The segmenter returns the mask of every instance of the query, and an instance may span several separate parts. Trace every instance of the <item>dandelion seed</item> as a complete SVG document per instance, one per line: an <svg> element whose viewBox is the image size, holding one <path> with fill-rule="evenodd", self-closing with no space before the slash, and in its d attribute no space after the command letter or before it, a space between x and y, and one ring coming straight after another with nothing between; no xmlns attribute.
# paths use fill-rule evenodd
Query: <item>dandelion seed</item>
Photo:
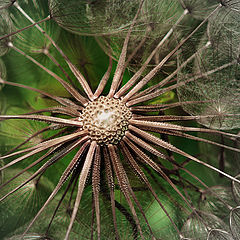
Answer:
<svg viewBox="0 0 240 240"><path fill-rule="evenodd" d="M59 239L157 239L171 236L176 239L216 237L229 235L227 226L217 213L208 209L208 204L197 204L196 198L206 197L210 204L212 196L216 204L222 203L222 196L204 182L207 178L193 171L200 169L207 171L207 175L220 174L233 182L234 192L237 197L240 180L229 172L203 161L201 157L178 146L174 138L193 143L200 142L239 154L240 150L237 143L239 136L233 132L224 132L216 129L231 129L239 127L238 80L238 61L233 53L231 61L222 60L222 55L211 54L218 49L212 42L212 38L206 39L207 25L211 25L215 16L222 10L235 11L240 3L232 1L235 7L231 7L231 0L221 4L211 4L211 10L204 17L201 13L209 6L206 1L201 7L196 1L168 1L163 1L158 5L155 0L153 6L163 7L165 15L157 21L156 9L152 8L152 1L118 1L108 2L88 1L84 2L51 0L49 4L49 18L43 3L32 1L28 7L23 3L5 1L0 5L3 11L12 12L4 18L1 42L6 49L32 64L40 72L39 81L43 75L59 84L64 90L64 96L53 94L31 86L30 82L18 83L2 77L0 83L27 91L50 100L50 106L35 109L30 105L30 111L16 114L1 113L0 118L1 123L19 120L44 122L44 126L26 137L22 142L15 145L13 150L0 157L3 164L0 169L5 174L18 166L22 166L8 180L4 180L0 188L5 190L1 197L0 202L7 205L9 200L29 186L35 187L34 182L43 180L46 175L55 183L42 204L35 206L27 223L23 227L18 224L1 237L26 238L29 232L39 232L32 238ZM112 59L110 58L106 71L95 90L91 86L89 79L76 66L58 43L58 33L53 33L50 20L54 20L61 26L74 33L99 35L112 34L119 34L118 41L122 43L120 53L116 54L118 60L112 78ZM149 36L156 33L156 29L161 26L166 29L151 43L150 51L145 58L136 55L145 45ZM231 141L230 145L188 133L195 132L224 137ZM193 116L165 115L163 110L167 110L181 106ZM161 96L170 92L174 95L177 90L181 103L161 101ZM142 59L134 66L139 66L125 82L124 74L136 54L135 61ZM193 16L204 19L190 30L182 23ZM233 210L229 202L224 204L231 212L232 228L236 231L238 209ZM134 37L142 28L156 24L151 31L146 30L136 38L135 47L130 52ZM169 75L164 70L157 81L155 77L170 61L174 69ZM174 44L162 58L157 53L172 40ZM20 28L15 31L5 31L10 15L12 23ZM197 40L198 44L186 53L185 48L190 41L196 42L196 34L202 35ZM209 128L181 124L190 120L196 120ZM33 9L37 9L41 19L34 18ZM207 84L219 84L219 88L210 88ZM155 58L154 66L149 69L149 64ZM63 30L55 26L58 30L60 34L65 34ZM33 33L33 44L28 37ZM209 64L204 62L206 53ZM25 179L18 182L22 175ZM39 35L39 42L34 40ZM43 54L44 60L38 56ZM63 48L67 49L68 43Z"/></svg>

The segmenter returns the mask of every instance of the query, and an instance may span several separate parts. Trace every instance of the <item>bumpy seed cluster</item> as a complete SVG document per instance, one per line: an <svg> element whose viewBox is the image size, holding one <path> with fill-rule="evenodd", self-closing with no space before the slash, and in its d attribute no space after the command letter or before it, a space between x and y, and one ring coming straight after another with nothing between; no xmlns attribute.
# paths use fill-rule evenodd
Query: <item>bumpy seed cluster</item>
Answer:
<svg viewBox="0 0 240 240"><path fill-rule="evenodd" d="M96 141L101 145L113 144L117 144L121 140L125 133L128 128L129 120L132 116L130 109L123 104L121 100L102 96L90 103L86 107L82 112L81 117L80 117L83 123L83 129L88 129L91 140Z"/></svg>

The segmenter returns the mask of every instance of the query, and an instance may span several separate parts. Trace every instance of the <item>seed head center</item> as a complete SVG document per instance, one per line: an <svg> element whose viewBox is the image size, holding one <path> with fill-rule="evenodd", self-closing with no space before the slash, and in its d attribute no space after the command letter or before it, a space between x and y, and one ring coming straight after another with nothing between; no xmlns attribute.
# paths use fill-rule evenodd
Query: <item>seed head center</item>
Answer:
<svg viewBox="0 0 240 240"><path fill-rule="evenodd" d="M90 102L82 112L81 117L80 117L83 123L83 129L87 129L89 133L91 140L96 141L101 145L114 144L118 144L119 142L125 134L125 133L128 128L129 120L132 116L130 109L124 104L123 104L121 100L102 96L92 102Z"/></svg>

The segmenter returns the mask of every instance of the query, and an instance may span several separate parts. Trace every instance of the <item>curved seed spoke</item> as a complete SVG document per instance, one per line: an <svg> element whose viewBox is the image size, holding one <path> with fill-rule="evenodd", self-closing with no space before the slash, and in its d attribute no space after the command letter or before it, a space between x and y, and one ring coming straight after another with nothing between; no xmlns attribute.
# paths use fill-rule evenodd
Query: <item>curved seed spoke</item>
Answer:
<svg viewBox="0 0 240 240"><path fill-rule="evenodd" d="M129 134L128 136L123 139L124 142L132 149L133 149L134 152L142 159L144 163L148 163L146 164L148 165L157 172L158 172L158 170L159 166L147 155L134 144L137 144L132 142L133 140Z"/></svg>
<svg viewBox="0 0 240 240"><path fill-rule="evenodd" d="M171 130L154 130L150 129L154 132L158 132L159 133L171 135L175 136L182 137L194 140L201 142L209 143L210 144L221 147L222 148L228 149L235 152L240 152L240 149L232 147L212 141L203 138L197 137L192 135L177 131ZM146 130L151 130L147 128L146 128Z"/></svg>
<svg viewBox="0 0 240 240"><path fill-rule="evenodd" d="M127 174L122 165L120 161L121 168L122 174L123 172L123 177L125 178L127 183L128 183L128 190L133 199L141 213L148 227L151 234L153 240L157 240L156 239L154 236L153 232L146 216L143 209L136 196L137 195L135 195L128 178L127 175Z"/></svg>
<svg viewBox="0 0 240 240"><path fill-rule="evenodd" d="M131 111L136 112L151 112L162 111L177 107L189 104L200 103L205 103L210 101L187 101L185 102L180 102L165 104L146 105L132 106L130 108Z"/></svg>
<svg viewBox="0 0 240 240"><path fill-rule="evenodd" d="M24 115L28 115L29 113L29 115L34 114L47 112L61 114L67 115L73 117L79 117L80 115L80 114L76 109L61 107L49 107L51 108L47 108L39 110L32 111L24 114Z"/></svg>
<svg viewBox="0 0 240 240"><path fill-rule="evenodd" d="M144 162L152 168L162 176L169 184L179 195L184 201L190 209L191 209L195 212L191 205L181 192L179 190L176 186L171 180L163 171L157 164L153 161L143 152L134 144L129 140L127 140L127 136L124 140L137 154L143 161Z"/></svg>
<svg viewBox="0 0 240 240"><path fill-rule="evenodd" d="M54 57L55 56L51 55L48 49L49 48L46 48L41 51L57 66L63 73L69 81L70 82L73 87L74 85L74 84L72 80L69 75L60 64Z"/></svg>
<svg viewBox="0 0 240 240"><path fill-rule="evenodd" d="M49 203L54 197L58 192L67 179L78 163L80 157L83 153L89 143L89 141L82 145L82 146L78 152L77 152L72 160L68 166L63 173L57 185L51 194L42 207L38 212L31 222L23 234L24 236L30 228ZM77 146L83 143L86 139L87 138L79 140L76 143L68 149L64 150L67 152L62 155L61 158L71 151Z"/></svg>
<svg viewBox="0 0 240 240"><path fill-rule="evenodd" d="M127 146L124 142L121 142L121 146L125 154L126 158L129 162L132 168L142 180L147 186L158 203L159 205L162 209L174 227L175 229L178 233L180 236L180 233L177 226L176 225L173 220L168 213L164 206L161 202L161 201L158 197L156 193L153 189L151 185L146 176L139 166L130 152ZM128 141L128 143L129 143L128 139L126 142ZM136 149L136 146L135 147Z"/></svg>
<svg viewBox="0 0 240 240"><path fill-rule="evenodd" d="M49 40L58 51L65 60L84 89L88 96L89 94L91 100L92 92L88 84L81 73L78 70L71 62L69 59L63 52L60 48L55 42L39 25L35 25L36 28ZM68 84L65 81L65 85L64 88L66 86L72 90L72 94L73 92L77 95L73 96L78 100L84 105L89 101L82 96L73 88ZM17 2L15 2L14 5L23 15L24 17L34 24L35 24L35 21L19 6ZM79 100L81 99L82 101Z"/></svg>
<svg viewBox="0 0 240 240"><path fill-rule="evenodd" d="M129 102L132 102L131 100L129 101L129 99L146 85L156 74L162 67L167 61L177 50L176 48L176 50L169 53L156 67L152 70L138 83L134 86L132 90L131 90L124 96L122 100L123 102L128 104L128 106L134 105L131 103L130 105Z"/></svg>
<svg viewBox="0 0 240 240"><path fill-rule="evenodd" d="M100 163L101 159L100 150L100 146L97 146L96 149L96 153L94 158L92 176L92 182L94 202L96 217L97 224L97 228L98 240L102 239L101 238L101 234L100 219L100 213L99 200L100 182Z"/></svg>
<svg viewBox="0 0 240 240"><path fill-rule="evenodd" d="M65 98L55 96L43 91L32 87L17 83L6 81L0 78L0 83L9 85L26 89L36 92L42 95L52 99L53 100L59 103L64 106L68 107L71 106L71 108L78 110L82 110L83 108L81 106L77 105L70 100Z"/></svg>
<svg viewBox="0 0 240 240"><path fill-rule="evenodd" d="M63 105L66 105L66 102L62 100L62 98L55 96L43 91L32 87L17 83L6 81L4 81L4 80L0 78L0 83L9 85L18 87L27 89L38 93L49 98L50 98Z"/></svg>
<svg viewBox="0 0 240 240"><path fill-rule="evenodd" d="M59 97L62 103L61 104L67 107L72 107L70 108L80 111L84 110L83 109L83 107L78 105L79 104L75 104L74 102L67 98Z"/></svg>
<svg viewBox="0 0 240 240"><path fill-rule="evenodd" d="M97 146L97 144L94 140L91 144L87 154L86 159L80 174L79 181L78 190L74 206L70 222L68 228L67 232L64 239L67 240L69 239L70 232L72 228L80 203L82 195L85 185L87 177L91 167L94 156L95 151Z"/></svg>
<svg viewBox="0 0 240 240"><path fill-rule="evenodd" d="M179 164L175 161L172 161L170 158L170 160L172 163L173 164L180 169L181 169L187 173L187 174L193 178L198 182L208 191L214 196L226 205L229 205L221 199L218 194L211 190L211 188L209 187L200 179L190 171L186 169L186 168Z"/></svg>
<svg viewBox="0 0 240 240"><path fill-rule="evenodd" d="M168 158L168 157L164 155L164 154L157 150L153 147L141 139L135 136L129 132L126 132L126 137L127 137L136 143L140 146L156 156L157 156L163 159L167 160Z"/></svg>
<svg viewBox="0 0 240 240"><path fill-rule="evenodd" d="M223 135L236 138L239 138L239 136L234 134L223 132L217 130L201 128L190 127L186 127L178 125L168 123L158 122L152 122L137 120L129 119L130 124L141 127L148 127L152 129L163 129L184 131L201 132L211 133Z"/></svg>
<svg viewBox="0 0 240 240"><path fill-rule="evenodd" d="M69 67L75 76L76 77L83 88L88 97L91 101L94 99L93 96L93 94L91 89L89 85L84 77L81 73L76 67L77 66L73 65L70 61L68 62L67 62Z"/></svg>
<svg viewBox="0 0 240 240"><path fill-rule="evenodd" d="M89 138L87 137L86 137L82 139L77 142L77 145L79 145L83 143L84 143L80 149L76 154L66 169L62 175L60 179L59 184L61 183L63 184L67 179L72 171L76 168L79 163L79 160L84 151L90 143L90 141L84 142Z"/></svg>
<svg viewBox="0 0 240 240"><path fill-rule="evenodd" d="M157 89L154 91L141 97L137 98L135 98L126 102L127 106L131 106L136 104L150 100L160 96L161 95L165 93L173 90L185 85L186 84L195 81L200 78L205 77L229 67L237 63L237 61L235 60L231 61L233 62L228 63L216 68L211 70L207 72L201 73L193 77L186 80L187 81L182 81L169 87Z"/></svg>
<svg viewBox="0 0 240 240"><path fill-rule="evenodd" d="M113 176L112 169L110 161L108 152L106 147L104 147L103 150L105 164L106 170L106 175L107 181L110 191L111 206L112 210L113 222L116 236L116 240L120 240L120 238L117 226L116 213L115 199L114 190L114 181Z"/></svg>
<svg viewBox="0 0 240 240"><path fill-rule="evenodd" d="M28 119L32 120L48 122L49 123L53 123L62 124L68 126L76 126L81 127L82 125L83 124L79 121L75 121L67 119L63 119L55 117L53 117L42 115L0 115L0 122L1 120L16 119Z"/></svg>
<svg viewBox="0 0 240 240"><path fill-rule="evenodd" d="M20 157L12 161L1 168L0 169L1 170L2 170L12 165L29 157L39 152L43 151L47 149L58 145L72 140L76 138L82 136L84 136L88 133L85 131L81 131L83 132L79 132L67 135L67 136L60 137L55 139L53 139L40 143L33 147L23 150L17 152L4 156L0 157L0 159L8 158L8 157L16 155L24 152L31 151L31 152Z"/></svg>
<svg viewBox="0 0 240 240"><path fill-rule="evenodd" d="M0 172L1 171L5 169L8 168L13 165L19 162L24 160L25 159L45 150L49 148L49 146L44 146L46 147L42 147L34 150L29 153L26 154L14 160L0 168Z"/></svg>
<svg viewBox="0 0 240 240"><path fill-rule="evenodd" d="M118 155L115 148L112 144L109 144L108 147L109 152L112 163L114 170L115 173L122 192L123 192L124 196L127 201L134 218L135 221L139 232L142 239L144 239L142 231L139 220L137 215L133 204L130 197L129 192L130 191L129 186L130 185L127 178L124 175L125 172L122 166Z"/></svg>
<svg viewBox="0 0 240 240"><path fill-rule="evenodd" d="M65 148L59 152L54 156L50 159L31 176L25 181L14 189L6 194L6 195L1 198L0 201L2 201L10 195L12 194L25 185L33 179L42 173L50 166L60 159L62 158L70 152L83 141L86 140L87 140L87 138L83 138L85 139L78 140L74 143L69 146Z"/></svg>
<svg viewBox="0 0 240 240"><path fill-rule="evenodd" d="M49 151L37 160L31 164L27 165L29 166L25 168L16 175L0 186L0 190L2 188L12 181L19 176L25 172L29 169L36 165L40 162L44 160L51 155L54 151L60 147L61 147L61 145L59 146L54 148L49 150Z"/></svg>
<svg viewBox="0 0 240 240"><path fill-rule="evenodd" d="M46 231L46 235L48 235L49 230L54 219L61 204L69 190L72 185L73 185L73 189L74 189L76 181L79 175L73 174L72 174L69 182L63 194L62 195L62 196L58 203L56 208L55 209L55 210L49 223ZM81 160L80 158L79 160Z"/></svg>
<svg viewBox="0 0 240 240"><path fill-rule="evenodd" d="M133 115L133 120L149 121L151 122L158 121L156 122L165 121L182 121L197 120L201 120L207 118L212 118L217 116L215 115L210 115L188 116L181 116L169 115L159 116L155 115L151 116ZM240 114L224 114L224 116L232 116L230 117L236 116L240 116Z"/></svg>
<svg viewBox="0 0 240 240"><path fill-rule="evenodd" d="M203 51L208 48L211 44L209 40L204 46L200 48L190 57L179 66L174 72L164 79L157 84L150 87L135 95L130 99L133 99L141 97L165 85L175 76L191 61Z"/></svg>
<svg viewBox="0 0 240 240"><path fill-rule="evenodd" d="M40 134L41 134L49 130L50 128L51 130L51 126L47 126L49 127L46 127L36 132L29 137L24 141L9 151L8 151L7 155L14 152L21 147L27 143L31 141L30 140L39 135Z"/></svg>
<svg viewBox="0 0 240 240"><path fill-rule="evenodd" d="M163 60L146 75L140 82L135 85L133 89L126 94L123 98L123 102L127 102L129 98L133 96L135 94L147 84L157 73L167 61L170 57L174 55L181 46L199 30L202 26L203 25L208 21L209 17L213 15L222 5L220 3L219 6L195 28L191 33L174 48L167 56L163 58Z"/></svg>
<svg viewBox="0 0 240 240"><path fill-rule="evenodd" d="M106 72L102 78L98 86L98 87L95 92L93 97L94 99L98 98L104 89L104 87L105 87L108 80L109 79L112 68L112 59L113 58L109 57L109 64L108 68Z"/></svg>
<svg viewBox="0 0 240 240"><path fill-rule="evenodd" d="M151 234L153 240L156 240L156 238L155 238L152 230L149 223L143 210L141 205L140 204L133 191L128 178L126 172L123 167L120 161L120 159L118 159L119 161L119 165L122 173L122 177L126 180L123 180L127 183L128 187L127 186L128 190L128 191L132 197L137 206L141 213L148 227Z"/></svg>
<svg viewBox="0 0 240 240"><path fill-rule="evenodd" d="M26 53L19 49L15 46L14 46L12 42L9 42L8 45L8 47L12 48L14 50L25 57L38 66L43 70L49 74L51 76L57 80L71 95L83 105L84 105L89 101L81 95L77 90L73 88L70 84L66 82L56 74L47 68L30 56L26 54Z"/></svg>
<svg viewBox="0 0 240 240"><path fill-rule="evenodd" d="M132 87L141 76L144 71L151 60L156 53L163 45L166 41L171 36L174 31L174 30L189 12L187 11L189 10L185 10L183 13L172 27L166 34L156 47L149 56L142 66L127 83L115 94L116 95L114 96L119 98L121 96Z"/></svg>
<svg viewBox="0 0 240 240"><path fill-rule="evenodd" d="M170 158L169 157L169 161L178 168L183 170L184 171L190 176L202 185L205 189L206 192L206 190L208 191L214 196L221 202L226 206L227 206L230 208L228 209L232 209L232 207L229 207L229 206L223 199L219 197L219 196L216 192L212 191L210 187L209 187L200 179L190 171L184 167L185 163L181 164L181 165L179 164L175 161Z"/></svg>
<svg viewBox="0 0 240 240"><path fill-rule="evenodd" d="M125 63L127 51L128 43L129 43L130 35L136 22L138 15L139 15L142 8L142 6L144 2L144 0L141 0L139 6L138 10L132 22L125 38L120 56L118 62L113 79L111 87L109 92L108 97L113 97L116 91L121 83L122 76L124 72L125 68Z"/></svg>
<svg viewBox="0 0 240 240"><path fill-rule="evenodd" d="M176 153L192 160L200 164L221 174L230 179L239 183L240 183L240 180L239 180L232 176L222 171L217 168L213 167L213 166L206 163L200 160L181 150L177 148L171 144L164 141L163 140L156 137L151 134L148 133L130 125L129 128L131 130L135 132L141 136L143 138L161 147Z"/></svg>

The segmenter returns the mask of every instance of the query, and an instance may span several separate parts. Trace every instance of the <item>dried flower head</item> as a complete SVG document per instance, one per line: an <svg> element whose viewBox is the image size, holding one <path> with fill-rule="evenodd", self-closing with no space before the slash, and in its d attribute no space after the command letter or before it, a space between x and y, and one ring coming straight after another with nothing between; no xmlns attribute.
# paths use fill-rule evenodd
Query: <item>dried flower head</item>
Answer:
<svg viewBox="0 0 240 240"><path fill-rule="evenodd" d="M205 232L198 239L208 234L208 239L217 239L214 228L221 226L218 216L210 212L204 212L198 204L199 200L205 196L213 196L221 202L221 194L217 194L203 181L207 179L200 174L202 170L218 179L218 173L235 184L240 184L240 179L234 177L240 168L228 173L228 166L224 167L226 156L239 156L239 135L235 132L225 132L217 129L229 130L239 128L240 124L239 99L239 32L235 31L240 25L236 18L239 14L240 1L204 1L204 5L196 1L159 1L145 0L123 1L98 1L50 0L48 5L43 1L27 1L0 1L0 11L5 12L0 27L0 52L7 64L7 73L14 79L12 71L17 71L17 67L9 71L13 58L9 55L13 52L21 55L24 61L37 69L32 76L40 82L39 89L30 84L18 83L21 79L25 81L20 72L17 82L7 79L4 63L0 62L0 84L17 87L22 91L28 90L38 95L25 95L24 103L30 111L14 114L20 109L1 109L1 132L7 135L15 127L28 135L0 158L2 164L0 170L3 179L0 188L4 190L1 199L4 223L8 218L8 228L2 223L2 237L14 235L12 238L51 239L158 239L170 236L177 239L192 239L197 232ZM98 84L91 80L86 69L87 62L76 61L80 66L74 63L74 55L68 54L72 46L70 40L60 46L57 40L61 34L73 38L77 37L60 29L54 21L62 27L74 33L98 36L98 41L103 43L106 53L110 56L107 70ZM29 195L20 205L34 205L21 223L10 226L10 219L20 209L15 209L14 199L26 191ZM192 144L199 142L212 146L211 150L204 154L208 159L203 159L190 148L190 152L178 146L177 138ZM52 88L49 92L43 90L44 77L50 75L61 87L62 95ZM16 123L36 121L41 123L33 128L26 125L27 132ZM171 110L180 106L192 116L170 113ZM41 98L44 103L49 105L35 109L34 103L36 96ZM45 177L50 175L56 181L53 190ZM190 120L196 121L208 127L185 125ZM112 57L117 58L116 68L112 77ZM227 23L218 19L223 12L227 17ZM129 65L134 71L131 75L126 77ZM40 193L43 199L37 202L34 196ZM176 90L179 97L179 102L173 102L174 98ZM222 35L229 40L222 43L219 39ZM110 44L121 45L120 52ZM157 14L159 6L166 15ZM205 134L204 138L187 132ZM216 147L217 157L210 156ZM217 140L211 140L208 136L217 136ZM155 32L163 26L161 34ZM171 12L174 8L174 17L171 19ZM38 235L27 234L38 231ZM172 70L165 71L166 65ZM215 159L220 157L218 166ZM73 50L76 55L77 50L74 45ZM230 19L235 24L229 25ZM210 11L204 12L208 6ZM21 175L25 180L19 180Z"/></svg>

